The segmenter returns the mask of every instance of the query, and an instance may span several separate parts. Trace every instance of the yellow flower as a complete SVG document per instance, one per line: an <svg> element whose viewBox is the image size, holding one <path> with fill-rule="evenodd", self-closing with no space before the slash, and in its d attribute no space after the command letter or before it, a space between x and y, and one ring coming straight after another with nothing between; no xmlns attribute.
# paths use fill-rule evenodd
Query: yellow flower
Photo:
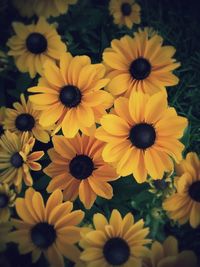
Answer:
<svg viewBox="0 0 200 267"><path fill-rule="evenodd" d="M29 72L31 78L35 77L36 73L42 74L42 70L44 62L55 62L55 60L59 59L61 53L66 51L66 46L62 41L56 30L54 24L50 25L45 19L41 17L36 24L25 25L25 24L18 22L13 22L13 27L16 34L8 40L7 44L11 50L7 54L14 57L17 68L22 72Z"/></svg>
<svg viewBox="0 0 200 267"><path fill-rule="evenodd" d="M25 198L18 198L16 201L16 210L20 220L16 219L12 219L12 222L16 229L11 233L9 235L9 239L13 242L18 243L18 247L20 254L32 253L32 261L35 262L39 259L42 253L46 257L51 267L64 267L64 262L63 255L75 263L79 258L80 251L75 245L80 239L80 228L76 226L81 222L84 216L84 212L80 210L72 211L74 205L70 202L63 202L63 196L61 191L59 190L54 191L48 199L46 204L46 206L40 193L35 191L33 188L29 188L25 194Z"/></svg>
<svg viewBox="0 0 200 267"><path fill-rule="evenodd" d="M16 194L15 194L14 190L10 189L8 185L9 184L4 183L0 183L0 221L3 222L7 222L10 217L10 207L12 207L14 206Z"/></svg>
<svg viewBox="0 0 200 267"><path fill-rule="evenodd" d="M150 177L148 181L148 182L150 186L149 192L153 193L154 194L158 197L164 197L168 196L172 193L174 192L174 188L173 183L171 176L171 174L166 174L166 172L162 178L163 179L156 179L158 180L153 179Z"/></svg>
<svg viewBox="0 0 200 267"><path fill-rule="evenodd" d="M9 241L8 235L12 228L12 225L8 222L4 223L6 222L2 223L0 223L0 252L4 251L6 249L6 245Z"/></svg>
<svg viewBox="0 0 200 267"><path fill-rule="evenodd" d="M148 256L144 258L142 267L197 267L197 260L195 254L191 251L183 251L179 253L178 248L178 244L177 240L173 236L169 236L162 244L160 242L156 241L152 243L151 249Z"/></svg>
<svg viewBox="0 0 200 267"><path fill-rule="evenodd" d="M87 209L91 208L98 195L107 199L111 199L113 195L112 186L107 182L119 179L113 167L104 162L101 155L104 143L92 137L77 134L76 138L68 139L63 136L53 136L53 142L54 148L49 150L48 153L52 162L48 167L44 169L44 172L52 178L47 188L47 192L52 192L57 188L62 189L65 200L75 200L78 196Z"/></svg>
<svg viewBox="0 0 200 267"><path fill-rule="evenodd" d="M4 133L4 127L5 113L5 107L0 107L0 138Z"/></svg>
<svg viewBox="0 0 200 267"><path fill-rule="evenodd" d="M0 154L0 182L4 182L10 185L14 184L17 190L17 191L21 191L22 181L23 180L27 186L32 186L33 182L30 172L30 170L37 171L41 170L41 165L35 161L39 160L45 153L42 151L31 152L33 148L35 141L34 137L29 137L28 132L24 132L21 137L17 135L8 131L6 131L4 135L1 137L0 142L1 149Z"/></svg>
<svg viewBox="0 0 200 267"><path fill-rule="evenodd" d="M47 18L51 16L55 17L60 15L62 14L66 14L68 10L69 6L77 3L77 0L28 0L30 1L24 0L13 0L13 3L23 17L24 16L30 17L35 14L38 16L42 16Z"/></svg>
<svg viewBox="0 0 200 267"><path fill-rule="evenodd" d="M187 154L186 159L181 161L180 165L176 165L176 174L178 175L175 180L176 192L166 199L163 204L163 208L167 211L169 217L174 220L179 222L179 224L185 224L188 220L193 228L197 228L200 224L200 161L196 153L192 152Z"/></svg>
<svg viewBox="0 0 200 267"><path fill-rule="evenodd" d="M109 80L104 78L105 68L102 64L91 64L91 59L87 56L78 56L72 57L71 53L65 53L61 55L59 67L52 63L45 64L43 77L40 81L38 86L27 89L30 92L38 93L29 97L30 101L33 103L36 110L43 110L39 122L45 127L56 123L57 127L55 132L59 131L61 127L64 135L69 138L73 138L77 133L80 130L86 134L92 126L95 131L95 124L104 113L105 115L105 109L110 107L112 104L112 98L110 94L102 90L101 89L107 84Z"/></svg>
<svg viewBox="0 0 200 267"><path fill-rule="evenodd" d="M7 108L5 114L6 112L6 117L4 123L4 127L5 129L20 135L24 132L28 131L30 134L38 140L45 143L49 142L50 138L49 136L50 130L50 128L48 129L43 128L39 123L39 120L41 112L39 111L34 110L33 107L32 103L29 102L31 101L26 101L26 100L23 94L22 94L20 98L21 99L21 103L17 102L13 104L14 109Z"/></svg>
<svg viewBox="0 0 200 267"><path fill-rule="evenodd" d="M107 87L108 91L112 93L115 96L125 95L129 97L132 91L141 91L147 93L152 94L166 88L168 86L176 85L179 80L172 72L172 71L180 66L180 63L177 63L175 59L172 58L176 51L173 46L162 46L163 42L162 37L156 34L150 36L148 31L145 29L134 34L133 38L127 35L123 37L119 40L115 39L111 42L111 48L106 48L103 54L103 59L104 63L107 68L107 77L111 79L111 80Z"/></svg>
<svg viewBox="0 0 200 267"><path fill-rule="evenodd" d="M104 160L107 162L113 163L116 167L118 175L126 176L132 173L138 183L145 182L148 174L154 179L161 179L165 172L170 172L173 168L172 157L178 162L182 159L182 153L184 146L178 139L182 137L184 129L187 125L187 119L177 115L175 109L168 106L166 93L162 92L157 93L151 96L140 92L132 92L130 98L120 97L114 101L114 110L115 114L105 114L101 120L102 127L97 129L96 137L106 143L105 147L102 154Z"/></svg>
<svg viewBox="0 0 200 267"><path fill-rule="evenodd" d="M140 11L141 9L139 5L133 0L111 0L109 4L109 9L111 14L114 18L114 23L119 25L120 26L126 25L127 27L131 29L134 23L135 24L139 24L141 20L140 15Z"/></svg>
<svg viewBox="0 0 200 267"><path fill-rule="evenodd" d="M93 219L95 230L89 230L84 234L82 234L83 238L80 243L81 247L85 250L81 254L81 259L87 263L86 267L87 266L103 267L101 266L110 267L115 266L122 267L141 267L141 257L147 252L147 248L143 246L151 241L145 237L149 234L149 228L144 228L144 222L142 219L137 222L134 222L134 218L132 214L128 213L123 219L120 214L117 210L113 210L109 222L102 214L98 213L94 215Z"/></svg>

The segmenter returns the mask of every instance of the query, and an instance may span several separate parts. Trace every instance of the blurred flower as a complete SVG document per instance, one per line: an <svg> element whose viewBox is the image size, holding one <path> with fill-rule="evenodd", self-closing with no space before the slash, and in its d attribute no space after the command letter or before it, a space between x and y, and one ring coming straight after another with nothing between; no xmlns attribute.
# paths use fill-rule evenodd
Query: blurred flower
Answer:
<svg viewBox="0 0 200 267"><path fill-rule="evenodd" d="M91 59L87 56L78 56L72 57L71 53L65 53L61 55L59 67L52 63L45 64L44 69L44 74L38 85L38 86L27 89L30 92L38 93L29 97L30 101L34 104L34 109L43 111L42 112L39 122L46 127L56 123L57 127L55 132L58 132L62 128L63 133L67 138L72 138L78 133L79 129L86 134L91 135L91 131L94 132L96 128L95 124L99 119L113 103L111 95L107 92L100 90L107 84L109 80L104 78L105 68L102 64L91 64Z"/></svg>
<svg viewBox="0 0 200 267"><path fill-rule="evenodd" d="M51 267L64 267L64 262L63 255L74 262L78 262L80 251L75 245L80 239L80 228L76 226L81 222L84 216L84 212L80 210L72 211L74 205L70 202L63 202L63 196L61 191L59 190L54 191L48 199L45 207L43 200L42 195L34 190L33 188L29 188L25 194L25 198L18 198L16 201L16 211L21 220L15 219L11 221L16 228L13 232L9 234L9 238L11 241L19 244L18 248L20 253L23 254L32 253L32 261L35 262L39 259L42 253L47 259Z"/></svg>
<svg viewBox="0 0 200 267"><path fill-rule="evenodd" d="M183 132L187 125L187 119L177 115L175 109L168 106L166 93L162 92L157 93L151 96L140 92L135 92L133 91L129 99L121 97L115 100L114 105L115 114L105 114L101 120L101 127L97 129L96 137L106 143L105 147L102 154L104 160L107 162L113 163L116 167L118 175L125 176L132 174L138 183L145 182L148 174L154 179L162 178L165 172L170 172L173 168L172 157L178 162L182 159L182 153L184 146L178 139L182 138Z"/></svg>
<svg viewBox="0 0 200 267"><path fill-rule="evenodd" d="M13 105L14 109L7 108L5 112L6 113L6 117L4 123L4 127L5 129L20 135L24 132L28 131L30 134L38 140L45 143L49 142L50 138L49 136L51 127L45 129L39 124L39 120L41 112L39 111L34 110L32 105L29 100L27 102L23 94L22 93L20 98L21 102L22 103L16 102Z"/></svg>
<svg viewBox="0 0 200 267"><path fill-rule="evenodd" d="M120 214L118 210L113 210L109 221L100 213L95 214L93 218L93 222L96 230L91 230L82 235L83 238L80 242L80 246L84 249L82 253L80 258L87 263L87 266L91 266L100 267L104 266L108 267L112 266L135 267L141 267L141 257L147 253L147 248L143 247L151 241L145 237L149 234L149 228L144 228L144 222L142 219L137 222L134 222L134 218L132 214L128 213L123 219Z"/></svg>
<svg viewBox="0 0 200 267"><path fill-rule="evenodd" d="M190 224L194 229L200 225L200 161L196 153L192 152L187 154L186 159L182 160L179 165L176 165L176 174L178 175L175 179L175 184L176 192L171 195L170 197L165 200L163 204L163 208L167 211L168 216L172 219L179 222L179 224L185 224L188 220Z"/></svg>
<svg viewBox="0 0 200 267"><path fill-rule="evenodd" d="M15 134L8 131L6 131L4 135L1 137L0 142L1 149L0 154L0 182L4 182L10 185L14 184L14 185L19 193L21 191L22 181L23 180L27 186L32 186L33 182L30 172L30 170L37 171L41 170L41 165L35 161L39 160L45 153L42 151L38 151L31 153L35 142L34 138L29 136L28 132L24 132L21 136Z"/></svg>
<svg viewBox="0 0 200 267"><path fill-rule="evenodd" d="M52 178L47 188L47 192L52 192L57 188L64 190L63 193L65 200L76 200L78 194L81 201L87 209L91 208L98 195L107 199L111 199L113 195L112 186L107 182L119 179L113 167L104 162L101 155L103 149L104 143L92 137L77 134L76 138L68 139L63 136L53 136L53 142L54 148L49 150L48 153L52 162L48 167L44 169L44 172Z"/></svg>
<svg viewBox="0 0 200 267"><path fill-rule="evenodd" d="M25 25L25 24L18 22L13 22L13 27L16 34L8 40L7 44L11 50L7 54L14 57L17 68L22 72L29 72L31 79L35 77L36 73L42 74L42 69L45 62L51 63L58 59L59 59L61 53L66 51L66 46L62 41L56 30L54 25L50 25L45 19L41 17L36 24Z"/></svg>
<svg viewBox="0 0 200 267"><path fill-rule="evenodd" d="M10 216L10 207L13 207L15 202L16 192L15 194L14 190L10 189L8 184L4 183L0 183L0 222L5 222L9 220Z"/></svg>
<svg viewBox="0 0 200 267"><path fill-rule="evenodd" d="M141 9L139 5L133 0L111 0L109 6L109 8L110 12L114 19L114 23L119 25L120 26L126 25L127 27L131 29L134 23L135 24L139 24L141 20L140 15L140 11Z"/></svg>
<svg viewBox="0 0 200 267"><path fill-rule="evenodd" d="M3 222L5 223L0 223L0 252L4 251L6 249L6 245L9 241L8 235L12 228L12 224L11 226L10 222Z"/></svg>
<svg viewBox="0 0 200 267"><path fill-rule="evenodd" d="M191 251L183 251L179 253L178 248L178 244L177 240L173 236L169 236L161 245L161 243L157 241L153 242L151 249L149 252L148 257L144 258L142 267L197 267L197 260L195 254Z"/></svg>
<svg viewBox="0 0 200 267"><path fill-rule="evenodd" d="M4 133L4 127L5 113L5 107L0 107L0 138Z"/></svg>
<svg viewBox="0 0 200 267"><path fill-rule="evenodd" d="M135 33L133 38L127 35L123 37L119 40L115 39L111 41L111 48L105 48L103 55L103 61L107 69L107 77L111 79L111 80L107 87L108 91L112 93L115 96L125 95L129 97L132 91L140 91L152 94L161 90L165 90L166 86L177 85L179 79L171 72L180 66L180 63L177 63L175 59L172 58L176 51L173 46L163 46L163 38L156 34L150 35L146 28Z"/></svg>
<svg viewBox="0 0 200 267"><path fill-rule="evenodd" d="M150 186L149 192L153 193L154 194L158 197L164 197L168 196L172 193L174 192L174 188L173 183L171 176L171 174L167 174L165 173L162 179L157 179L157 180L150 178L149 177L148 182Z"/></svg>
<svg viewBox="0 0 200 267"><path fill-rule="evenodd" d="M28 0L30 1L24 0L13 0L13 3L18 10L22 16L30 17L34 15L35 14L38 16L42 16L47 18L51 16L55 17L60 15L62 14L66 14L70 5L78 3L77 2L77 0Z"/></svg>
<svg viewBox="0 0 200 267"><path fill-rule="evenodd" d="M0 72L5 70L8 64L8 58L6 54L2 51L0 49Z"/></svg>

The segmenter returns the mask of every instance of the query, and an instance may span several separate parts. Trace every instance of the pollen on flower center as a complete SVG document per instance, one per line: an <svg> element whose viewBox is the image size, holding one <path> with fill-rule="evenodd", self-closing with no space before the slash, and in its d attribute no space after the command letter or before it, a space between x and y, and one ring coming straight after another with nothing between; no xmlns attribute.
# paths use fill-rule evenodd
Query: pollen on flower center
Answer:
<svg viewBox="0 0 200 267"><path fill-rule="evenodd" d="M72 159L69 165L69 168L71 175L75 177L76 179L81 180L88 178L92 173L94 169L94 164L91 158L86 155L78 155Z"/></svg>
<svg viewBox="0 0 200 267"><path fill-rule="evenodd" d="M130 249L126 241L121 238L116 237L108 240L105 244L103 249L103 253L105 258L110 265L121 265L125 263L126 263L129 258L130 254Z"/></svg>
<svg viewBox="0 0 200 267"><path fill-rule="evenodd" d="M123 3L121 6L121 11L124 16L129 16L131 13L132 9L130 4L128 3Z"/></svg>
<svg viewBox="0 0 200 267"><path fill-rule="evenodd" d="M131 63L130 68L129 70L133 78L137 80L142 80L148 77L151 71L151 65L147 59L140 57L142 58L138 58Z"/></svg>
<svg viewBox="0 0 200 267"><path fill-rule="evenodd" d="M200 181L197 181L192 184L191 185L189 188L189 194L191 198L195 201L200 202Z"/></svg>
<svg viewBox="0 0 200 267"><path fill-rule="evenodd" d="M26 46L29 51L34 54L40 54L46 51L48 45L47 40L43 35L39 33L35 32L29 35L26 40Z"/></svg>
<svg viewBox="0 0 200 267"><path fill-rule="evenodd" d="M81 100L82 96L80 90L75 86L71 85L67 85L63 87L60 92L60 100L65 106L70 108L75 107L81 102Z"/></svg>
<svg viewBox="0 0 200 267"><path fill-rule="evenodd" d="M0 208L5 208L7 205L9 201L9 197L5 194L4 193L0 193Z"/></svg>
<svg viewBox="0 0 200 267"><path fill-rule="evenodd" d="M21 155L17 152L14 154L13 154L10 160L10 161L13 166L13 167L18 168L20 168L23 164L23 159Z"/></svg>
<svg viewBox="0 0 200 267"><path fill-rule="evenodd" d="M0 135L1 137L4 133L3 125L0 125Z"/></svg>
<svg viewBox="0 0 200 267"><path fill-rule="evenodd" d="M46 249L53 244L56 238L56 232L53 225L51 225L46 222L42 222L37 224L31 229L31 237L32 241L36 247L38 247L41 249Z"/></svg>
<svg viewBox="0 0 200 267"><path fill-rule="evenodd" d="M140 149L145 149L150 147L154 144L156 137L156 133L154 128L152 125L145 123L139 123L141 124L137 124L131 128L129 136L130 141L131 141L134 146Z"/></svg>
<svg viewBox="0 0 200 267"><path fill-rule="evenodd" d="M31 115L27 113L23 113L18 116L17 117L15 121L16 128L21 131L31 131L35 125L35 120L32 115Z"/></svg>

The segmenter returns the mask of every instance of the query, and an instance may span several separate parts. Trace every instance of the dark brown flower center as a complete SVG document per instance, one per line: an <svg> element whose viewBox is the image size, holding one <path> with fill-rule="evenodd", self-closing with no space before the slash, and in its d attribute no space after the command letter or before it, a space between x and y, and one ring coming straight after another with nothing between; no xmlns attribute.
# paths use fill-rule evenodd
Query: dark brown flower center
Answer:
<svg viewBox="0 0 200 267"><path fill-rule="evenodd" d="M13 166L13 167L18 168L20 168L23 164L23 159L21 155L17 152L14 154L13 154L10 160L10 161Z"/></svg>
<svg viewBox="0 0 200 267"><path fill-rule="evenodd" d="M162 180L158 179L160 180L154 180L153 183L156 189L160 190L164 190L169 186L169 182L166 182L165 179L160 179Z"/></svg>
<svg viewBox="0 0 200 267"><path fill-rule="evenodd" d="M71 108L78 106L78 105L81 101L82 96L80 90L75 86L71 85L67 85L63 87L60 92L60 100L64 106Z"/></svg>
<svg viewBox="0 0 200 267"><path fill-rule="evenodd" d="M4 133L3 125L0 125L0 138Z"/></svg>
<svg viewBox="0 0 200 267"><path fill-rule="evenodd" d="M103 253L106 260L110 265L121 265L127 262L129 258L130 254L130 249L126 241L121 238L116 237L108 240L105 244L103 249Z"/></svg>
<svg viewBox="0 0 200 267"><path fill-rule="evenodd" d="M42 34L38 33L34 32L36 33L32 33L27 37L26 42L26 46L29 51L34 54L40 54L46 51L48 45L47 40Z"/></svg>
<svg viewBox="0 0 200 267"><path fill-rule="evenodd" d="M129 16L131 13L132 9L130 4L128 3L123 3L121 6L121 11L124 16Z"/></svg>
<svg viewBox="0 0 200 267"><path fill-rule="evenodd" d="M151 65L147 59L143 58L138 58L131 63L130 68L129 70L133 78L137 80L142 80L148 77L151 71Z"/></svg>
<svg viewBox="0 0 200 267"><path fill-rule="evenodd" d="M154 128L152 125L145 123L139 123L141 124L137 124L131 128L129 136L130 141L131 141L134 146L140 149L145 149L150 147L154 144L156 137L156 133Z"/></svg>
<svg viewBox="0 0 200 267"><path fill-rule="evenodd" d="M0 193L0 208L4 208L7 207L9 201L9 197L4 193Z"/></svg>
<svg viewBox="0 0 200 267"><path fill-rule="evenodd" d="M200 202L200 181L197 181L192 184L191 185L189 188L189 194L191 198L195 201Z"/></svg>
<svg viewBox="0 0 200 267"><path fill-rule="evenodd" d="M31 237L32 241L36 247L38 247L41 249L46 249L54 243L56 238L56 232L53 226L54 225L51 225L46 222L42 222L37 224L31 229Z"/></svg>
<svg viewBox="0 0 200 267"><path fill-rule="evenodd" d="M20 114L20 115L16 117L15 124L16 128L20 131L31 131L35 125L35 120L32 115L31 115L27 113L24 113Z"/></svg>
<svg viewBox="0 0 200 267"><path fill-rule="evenodd" d="M91 158L86 155L78 155L72 159L69 165L69 169L72 176L79 180L87 179L92 173L94 169L94 164Z"/></svg>

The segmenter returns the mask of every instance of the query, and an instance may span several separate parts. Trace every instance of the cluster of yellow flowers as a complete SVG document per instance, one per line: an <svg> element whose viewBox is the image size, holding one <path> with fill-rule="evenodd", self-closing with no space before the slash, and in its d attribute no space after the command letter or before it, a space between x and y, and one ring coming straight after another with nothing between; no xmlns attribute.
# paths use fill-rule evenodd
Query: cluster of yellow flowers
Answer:
<svg viewBox="0 0 200 267"><path fill-rule="evenodd" d="M67 13L68 5L77 3L73 0L55 1L44 1L32 0L30 1L13 1L22 14L29 17L35 14L39 16L38 21L29 25L18 22L13 23L14 35L7 42L9 49L8 55L12 56L19 71L29 73L31 78L41 74L37 85L26 90L30 93L27 100L22 93L20 101L13 104L13 108L0 108L0 237L3 230L4 238L0 242L15 242L19 244L19 253L24 254L32 252L32 261L36 262L43 252L52 267L64 267L64 257L74 262L76 266L101 267L117 266L126 267L197 267L195 254L189 250L179 253L177 241L174 237L168 237L163 244L156 241L148 249L146 245L152 241L146 238L150 230L145 227L143 219L136 222L130 212L123 219L118 210L113 209L109 221L102 213L95 214L93 218L93 227L85 227L83 222L84 212L80 210L72 211L73 203L78 197L86 209L90 209L98 196L110 200L113 196L113 189L110 182L132 174L137 183L147 182L150 178L152 184L160 184L167 181L168 192L163 201L163 208L172 220L183 224L189 221L193 228L200 226L200 161L196 153L188 153L185 160L182 156L184 146L180 141L188 124L187 119L177 114L176 110L168 105L166 87L175 85L180 81L172 72L181 65L174 57L175 47L163 45L164 39L150 28L140 29L131 36L126 35L119 39L112 40L111 47L104 49L102 63L93 64L87 55L73 56L67 50L67 46L61 39L54 24L48 24L47 17ZM131 0L110 0L110 11L116 24L131 28L134 23L140 23L140 6ZM33 189L34 185L31 171L42 171L51 178L46 190L50 195L45 205L42 195ZM33 151L36 140L43 143L53 142L53 147L47 151L51 163L44 168L37 162L44 156L44 151ZM14 229L4 223L10 218L10 208L13 204L20 219L11 218L10 222ZM15 202L16 194L21 192L23 181L27 187L24 198L18 197ZM176 171L173 191L170 175ZM32 8L28 7L32 1ZM78 242L81 250L76 246Z"/></svg>

